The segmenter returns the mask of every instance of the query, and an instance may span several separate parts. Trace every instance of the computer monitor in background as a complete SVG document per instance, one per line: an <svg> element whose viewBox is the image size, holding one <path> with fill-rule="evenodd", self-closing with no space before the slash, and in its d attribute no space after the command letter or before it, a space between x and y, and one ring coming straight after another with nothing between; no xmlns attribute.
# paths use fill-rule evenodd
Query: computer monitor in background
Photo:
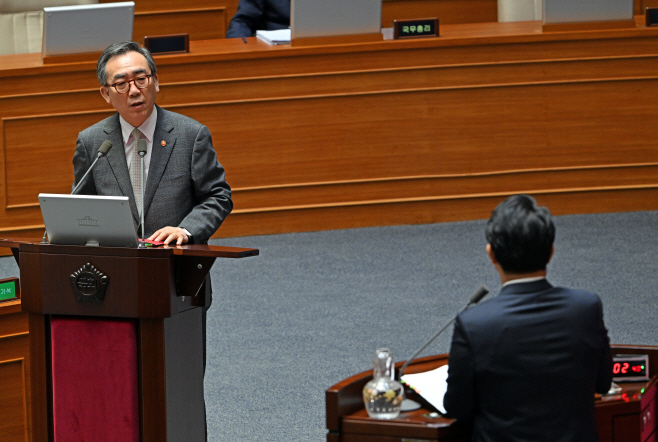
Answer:
<svg viewBox="0 0 658 442"><path fill-rule="evenodd" d="M49 56L101 52L116 41L133 41L133 25L135 2L125 2L55 7L44 8L44 16L42 56Z"/></svg>
<svg viewBox="0 0 658 442"><path fill-rule="evenodd" d="M291 35L292 39L299 38L318 37L381 33L382 0L292 0L291 7Z"/></svg>
<svg viewBox="0 0 658 442"><path fill-rule="evenodd" d="M608 21L633 20L634 5L633 0L544 0L543 11L543 23L546 24Z"/></svg>

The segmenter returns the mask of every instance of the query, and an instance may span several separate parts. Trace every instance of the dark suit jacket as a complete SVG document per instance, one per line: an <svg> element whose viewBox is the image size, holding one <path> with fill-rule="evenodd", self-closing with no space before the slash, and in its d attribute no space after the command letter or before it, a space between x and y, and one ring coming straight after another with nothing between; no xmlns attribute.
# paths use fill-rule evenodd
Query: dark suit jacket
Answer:
<svg viewBox="0 0 658 442"><path fill-rule="evenodd" d="M231 20L226 34L226 38L252 37L257 30L272 30L288 28L290 25L291 0L240 0L236 14Z"/></svg>
<svg viewBox="0 0 658 442"><path fill-rule="evenodd" d="M467 310L457 317L449 359L448 388L443 404L451 418L474 420L472 441L589 442L598 440L594 410L594 392L605 393L610 387L612 375L611 350L602 315L602 305L598 296L592 293L556 287L544 281L507 285L496 298Z"/></svg>
<svg viewBox="0 0 658 442"><path fill-rule="evenodd" d="M159 106L144 200L145 214L145 232L146 238L160 228L170 226L186 228L192 235L195 243L205 242L215 232L232 209L231 190L225 179L224 169L218 161L209 130L198 122L182 115L164 110ZM80 132L73 160L75 180L75 186L96 158L98 148L105 139L111 141L113 146L106 158L98 162L78 193L95 195L128 196L136 227L141 224L132 189L119 120L118 113Z"/></svg>

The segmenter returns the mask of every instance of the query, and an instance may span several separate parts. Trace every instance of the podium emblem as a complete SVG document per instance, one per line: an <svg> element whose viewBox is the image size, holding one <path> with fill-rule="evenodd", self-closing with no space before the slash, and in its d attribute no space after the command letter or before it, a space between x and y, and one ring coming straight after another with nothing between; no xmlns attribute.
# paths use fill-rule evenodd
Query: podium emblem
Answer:
<svg viewBox="0 0 658 442"><path fill-rule="evenodd" d="M70 275L70 281L78 302L102 302L104 298L106 289L109 282L109 278L94 267L91 263L87 263L77 271Z"/></svg>

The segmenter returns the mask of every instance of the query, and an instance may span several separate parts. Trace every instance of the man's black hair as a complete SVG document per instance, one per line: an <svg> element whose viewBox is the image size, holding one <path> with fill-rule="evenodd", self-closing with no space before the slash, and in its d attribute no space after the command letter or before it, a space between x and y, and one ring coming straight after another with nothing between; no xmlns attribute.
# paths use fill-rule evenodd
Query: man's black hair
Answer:
<svg viewBox="0 0 658 442"><path fill-rule="evenodd" d="M107 79L106 65L109 60L114 57L129 52L136 52L144 56L147 62L151 75L157 75L157 68L153 58L149 51L145 48L141 47L139 43L130 41L111 44L101 55L97 63L97 78L101 86L108 86Z"/></svg>
<svg viewBox="0 0 658 442"><path fill-rule="evenodd" d="M506 273L514 273L519 274L545 270L551 255L555 234L555 228L550 211L545 207L539 207L534 199L528 195L514 195L501 203L496 207L487 223L485 236L492 249L494 256Z"/></svg>

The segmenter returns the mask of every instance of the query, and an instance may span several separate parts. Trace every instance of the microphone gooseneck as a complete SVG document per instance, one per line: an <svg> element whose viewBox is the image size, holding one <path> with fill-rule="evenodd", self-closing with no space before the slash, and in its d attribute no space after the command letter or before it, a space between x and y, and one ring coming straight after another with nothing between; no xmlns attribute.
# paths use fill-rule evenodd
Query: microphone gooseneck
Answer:
<svg viewBox="0 0 658 442"><path fill-rule="evenodd" d="M429 345L451 325L455 321L457 316L462 312L472 305L476 304L480 301L489 293L489 289L486 286L482 285L469 297L469 303L456 315L449 321L428 341L407 360L398 373L398 381L404 375L404 371L411 362Z"/></svg>
<svg viewBox="0 0 658 442"><path fill-rule="evenodd" d="M140 174L140 187L141 197L140 206L141 219L142 241L139 245L139 247L145 247L145 224L144 220L145 216L144 211L144 183L145 165L144 158L147 152L147 147L146 140L142 139L137 140L137 151L140 157L140 163L141 167Z"/></svg>
<svg viewBox="0 0 658 442"><path fill-rule="evenodd" d="M112 143L108 140L105 140L101 145L98 150L97 155L95 159L87 171L75 187L71 193L71 195L75 195L78 190L81 186L84 181L94 167L97 161L102 157L106 156L108 152L112 147Z"/></svg>
<svg viewBox="0 0 658 442"><path fill-rule="evenodd" d="M96 163L101 157L106 156L109 151L112 147L112 143L108 140L102 141L102 143L97 152L97 156L91 165L75 187L71 193L71 195L75 195L95 165ZM41 244L48 244L47 235L47 229L42 238Z"/></svg>

